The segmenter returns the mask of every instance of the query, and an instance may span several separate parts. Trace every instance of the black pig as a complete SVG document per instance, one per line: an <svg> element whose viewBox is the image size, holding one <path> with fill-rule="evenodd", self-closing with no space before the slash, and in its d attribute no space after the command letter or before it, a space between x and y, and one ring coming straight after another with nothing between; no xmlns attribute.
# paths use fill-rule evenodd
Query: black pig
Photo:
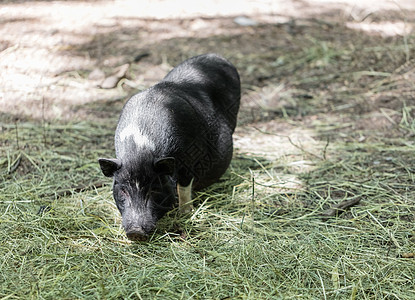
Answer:
<svg viewBox="0 0 415 300"><path fill-rule="evenodd" d="M131 97L126 103L120 116L115 134L116 159L99 158L99 162L103 175L114 178L113 195L117 206L122 216L122 223L128 238L132 240L145 240L155 227L157 220L174 207L177 195L179 199L179 210L185 212L191 210L191 189L198 190L208 186L218 180L228 167L232 157L233 148L232 137L235 128L240 99L240 80L236 68L224 58L214 54L205 54L188 59L170 71L162 81L150 88Z"/></svg>

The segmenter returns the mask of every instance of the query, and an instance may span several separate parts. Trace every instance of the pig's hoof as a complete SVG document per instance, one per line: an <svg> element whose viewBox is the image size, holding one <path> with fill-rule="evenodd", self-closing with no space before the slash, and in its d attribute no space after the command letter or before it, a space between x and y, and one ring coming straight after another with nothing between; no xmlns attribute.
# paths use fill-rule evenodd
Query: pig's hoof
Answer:
<svg viewBox="0 0 415 300"><path fill-rule="evenodd" d="M179 213L182 214L186 214L191 213L194 209L193 205L189 204L185 204L187 205L181 206L179 208Z"/></svg>

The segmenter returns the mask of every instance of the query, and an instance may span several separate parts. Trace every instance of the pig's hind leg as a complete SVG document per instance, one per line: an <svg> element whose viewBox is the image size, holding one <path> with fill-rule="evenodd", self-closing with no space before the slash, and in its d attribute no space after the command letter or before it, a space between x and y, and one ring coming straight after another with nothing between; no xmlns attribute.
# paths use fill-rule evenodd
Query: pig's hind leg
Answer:
<svg viewBox="0 0 415 300"><path fill-rule="evenodd" d="M177 190L179 201L179 211L182 213L187 213L192 211L193 210L192 199L192 190L193 178L188 186L181 186L178 182L177 186Z"/></svg>

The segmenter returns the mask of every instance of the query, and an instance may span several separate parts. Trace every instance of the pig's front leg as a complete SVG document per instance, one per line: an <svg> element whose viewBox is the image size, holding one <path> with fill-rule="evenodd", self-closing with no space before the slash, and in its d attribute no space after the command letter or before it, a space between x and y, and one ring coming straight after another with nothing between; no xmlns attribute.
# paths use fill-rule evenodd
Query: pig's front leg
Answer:
<svg viewBox="0 0 415 300"><path fill-rule="evenodd" d="M192 188L193 178L188 186L182 186L179 184L177 184L177 189L179 201L179 211L182 213L188 213L192 211L193 209L191 193L192 192Z"/></svg>

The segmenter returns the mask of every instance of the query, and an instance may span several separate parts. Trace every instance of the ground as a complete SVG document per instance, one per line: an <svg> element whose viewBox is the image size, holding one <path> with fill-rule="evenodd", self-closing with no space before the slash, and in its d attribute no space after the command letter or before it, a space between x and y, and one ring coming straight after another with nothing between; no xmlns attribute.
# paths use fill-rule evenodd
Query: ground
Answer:
<svg viewBox="0 0 415 300"><path fill-rule="evenodd" d="M135 1L131 0L95 1L7 1L0 3L0 184L2 190L0 227L5 244L0 247L2 283L0 297L71 298L93 297L98 298L224 298L414 299L415 195L415 4L413 0L398 1L295 0L233 1ZM129 96L156 83L174 66L189 56L215 51L229 59L239 70L242 82L242 101L234 139L235 149L233 163L222 181L196 196L196 211L187 217L166 216L148 244L132 244L125 239L111 195L110 183L99 173L96 157L114 155L112 138L120 110ZM90 278L81 272L84 267L91 271ZM68 294L60 294L59 286Z"/></svg>

